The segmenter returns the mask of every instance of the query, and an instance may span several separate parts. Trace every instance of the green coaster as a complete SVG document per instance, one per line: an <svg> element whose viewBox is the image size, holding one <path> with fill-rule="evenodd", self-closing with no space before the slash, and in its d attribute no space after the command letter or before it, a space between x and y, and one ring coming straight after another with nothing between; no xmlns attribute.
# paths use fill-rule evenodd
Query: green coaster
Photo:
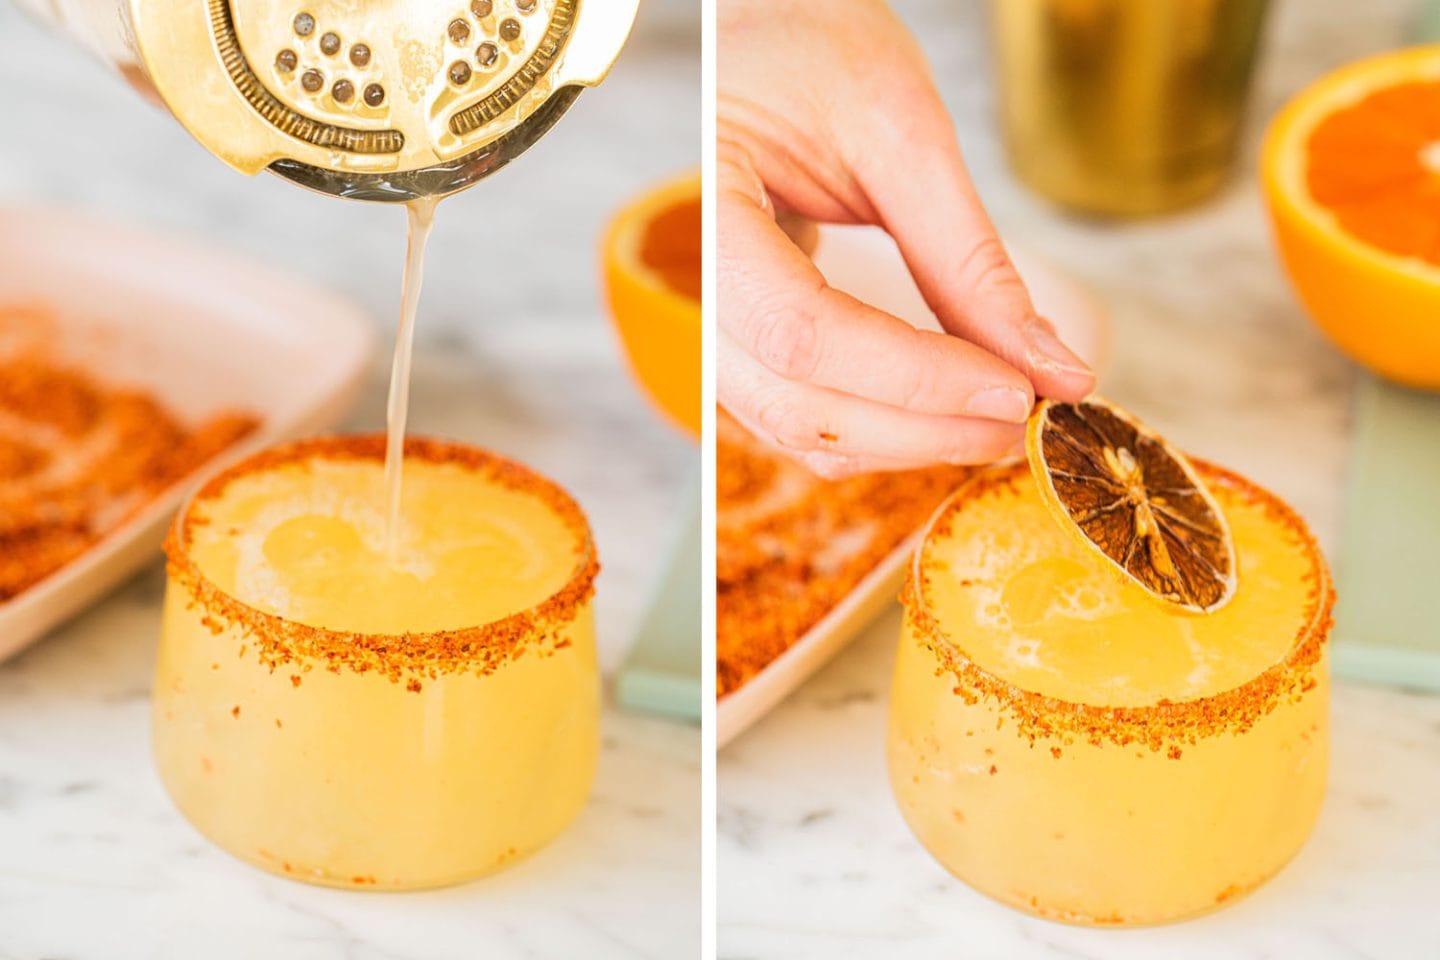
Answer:
<svg viewBox="0 0 1440 960"><path fill-rule="evenodd" d="M1411 390L1363 375L1356 390L1350 467L1338 568L1334 660L1336 674L1353 679L1440 691L1440 483L1440 394Z"/></svg>
<svg viewBox="0 0 1440 960"><path fill-rule="evenodd" d="M1440 40L1440 2L1434 0L1420 4L1415 30L1417 42L1431 42Z"/></svg>
<svg viewBox="0 0 1440 960"><path fill-rule="evenodd" d="M700 478L698 463L683 493L671 548L665 554L652 602L616 680L616 695L623 706L698 722L701 714L700 632L701 628L701 549Z"/></svg>

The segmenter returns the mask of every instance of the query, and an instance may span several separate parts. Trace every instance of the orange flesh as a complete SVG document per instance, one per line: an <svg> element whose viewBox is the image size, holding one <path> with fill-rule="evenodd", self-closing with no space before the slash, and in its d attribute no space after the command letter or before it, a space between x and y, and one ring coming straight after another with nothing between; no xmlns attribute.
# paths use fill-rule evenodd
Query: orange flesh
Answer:
<svg viewBox="0 0 1440 960"><path fill-rule="evenodd" d="M1419 258L1440 266L1440 150L1440 80L1406 82L1374 92L1326 117L1314 128L1306 144L1307 187L1315 202L1333 212L1340 227L1360 240L1394 255Z"/></svg>
<svg viewBox="0 0 1440 960"><path fill-rule="evenodd" d="M648 224L641 244L640 257L646 267L658 274L667 287L688 298L698 302L701 298L701 202L699 197L685 200L661 212Z"/></svg>

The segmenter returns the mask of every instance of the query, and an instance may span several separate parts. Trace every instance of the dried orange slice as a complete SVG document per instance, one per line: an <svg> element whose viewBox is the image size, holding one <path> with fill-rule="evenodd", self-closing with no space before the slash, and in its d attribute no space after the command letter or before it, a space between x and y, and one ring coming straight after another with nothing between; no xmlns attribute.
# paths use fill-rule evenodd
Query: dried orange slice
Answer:
<svg viewBox="0 0 1440 960"><path fill-rule="evenodd" d="M1040 402L1027 425L1026 446L1030 467L1045 502L1067 528L1074 530L1118 571L1158 599L1194 613L1218 610L1233 596L1237 579L1235 549L1223 513L1189 461L1158 435L1113 404L1094 398L1080 403Z"/></svg>
<svg viewBox="0 0 1440 960"><path fill-rule="evenodd" d="M1301 91L1272 121L1263 149L1260 172L1276 242L1291 281L1316 325L1346 354L1381 375L1418 387L1440 389L1440 212L1440 44L1390 52L1345 66Z"/></svg>

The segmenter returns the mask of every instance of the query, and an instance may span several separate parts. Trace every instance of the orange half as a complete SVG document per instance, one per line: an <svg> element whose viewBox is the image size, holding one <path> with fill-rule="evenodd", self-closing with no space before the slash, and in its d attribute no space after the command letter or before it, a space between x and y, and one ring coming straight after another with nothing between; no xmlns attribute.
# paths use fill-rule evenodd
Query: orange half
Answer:
<svg viewBox="0 0 1440 960"><path fill-rule="evenodd" d="M1271 123L1262 155L1261 174L1276 240L1293 285L1316 324L1349 356L1383 376L1414 386L1440 388L1440 49L1439 45L1401 50L1354 63L1328 75L1297 95Z"/></svg>
<svg viewBox="0 0 1440 960"><path fill-rule="evenodd" d="M701 179L699 173L656 187L621 210L613 220L601 245L604 276L610 309L633 372L649 397L669 418L698 439L701 427L700 374L701 352Z"/></svg>

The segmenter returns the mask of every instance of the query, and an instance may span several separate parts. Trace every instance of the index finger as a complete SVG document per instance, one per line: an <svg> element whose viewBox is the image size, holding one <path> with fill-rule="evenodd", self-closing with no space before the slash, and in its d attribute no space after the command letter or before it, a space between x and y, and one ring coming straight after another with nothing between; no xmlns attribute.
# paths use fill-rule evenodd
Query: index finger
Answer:
<svg viewBox="0 0 1440 960"><path fill-rule="evenodd" d="M717 170L718 216L717 228L718 320L721 329L746 351L778 375L920 413L963 415L1017 422L1024 420L1034 400L1028 377L984 348L950 335L921 330L830 286L810 259L788 237L776 222L763 187L742 157L722 156Z"/></svg>
<svg viewBox="0 0 1440 960"><path fill-rule="evenodd" d="M1038 395L1076 401L1094 389L1095 376L1086 363L1058 339L1052 326L1036 312L1027 290L971 183L952 124L936 96L913 104L901 115L881 119L898 127L869 137L865 148L855 150L854 170L887 231L894 237L925 299L945 329L988 349L1028 375Z"/></svg>

